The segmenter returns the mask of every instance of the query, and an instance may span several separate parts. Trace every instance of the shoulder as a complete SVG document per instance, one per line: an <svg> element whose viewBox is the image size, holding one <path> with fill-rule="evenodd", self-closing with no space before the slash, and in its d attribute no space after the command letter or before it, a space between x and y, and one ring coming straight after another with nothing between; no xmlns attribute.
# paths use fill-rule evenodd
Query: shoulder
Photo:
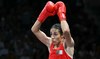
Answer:
<svg viewBox="0 0 100 59"><path fill-rule="evenodd" d="M49 48L52 42L52 41L51 37L48 37L48 44L45 45Z"/></svg>
<svg viewBox="0 0 100 59"><path fill-rule="evenodd" d="M52 39L50 37L49 41L49 45L47 46L49 53L50 51L50 50L53 46Z"/></svg>
<svg viewBox="0 0 100 59"><path fill-rule="evenodd" d="M74 52L74 47L68 47L65 49L67 54L72 58L73 58Z"/></svg>
<svg viewBox="0 0 100 59"><path fill-rule="evenodd" d="M68 55L69 56L72 58L73 58L74 52L74 46L67 46L65 41L64 40L64 45L65 51Z"/></svg>

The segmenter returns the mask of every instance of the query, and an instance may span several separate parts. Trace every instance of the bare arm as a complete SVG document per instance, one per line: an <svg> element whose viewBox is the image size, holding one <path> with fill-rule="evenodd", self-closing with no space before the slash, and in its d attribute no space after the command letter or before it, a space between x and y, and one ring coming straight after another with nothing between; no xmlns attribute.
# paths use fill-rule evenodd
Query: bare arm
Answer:
<svg viewBox="0 0 100 59"><path fill-rule="evenodd" d="M65 49L68 54L72 57L73 57L74 51L74 41L72 37L71 38L71 34L70 31L69 26L66 20L67 19L66 16L66 7L64 3L60 1L56 3L56 6L58 6L58 10L57 14L59 18L61 25L61 26L65 40L64 39L65 45Z"/></svg>
<svg viewBox="0 0 100 59"><path fill-rule="evenodd" d="M36 22L35 23L32 27L31 29L32 31L39 40L47 46L51 45L50 44L50 37L47 37L45 33L40 30L40 28L41 24L45 21L48 16L52 16L56 14L56 8L54 7L54 3L52 1L48 1L39 15ZM51 11L52 11L52 12L51 13Z"/></svg>
<svg viewBox="0 0 100 59"><path fill-rule="evenodd" d="M64 21L61 21L61 25L64 37L65 37L65 44L67 45L64 45L68 47L66 48L65 49L67 53L68 53L71 58L73 58L74 50L74 41L72 37L71 36L70 30L68 24L66 20L62 20Z"/></svg>
<svg viewBox="0 0 100 59"><path fill-rule="evenodd" d="M58 10L57 14L59 18L60 24L61 22L61 26L65 39L66 37L66 42L67 46L73 46L74 44L74 42L71 36L69 26L66 20L67 19L66 16L66 8L65 4L61 1L60 1L55 4L58 8Z"/></svg>
<svg viewBox="0 0 100 59"><path fill-rule="evenodd" d="M31 29L32 31L39 40L47 46L49 46L50 43L49 42L50 38L46 36L46 34L40 30L40 27L42 23L37 20L34 25L33 25Z"/></svg>
<svg viewBox="0 0 100 59"><path fill-rule="evenodd" d="M66 45L70 47L74 46L74 41L72 37L71 38L71 34L70 31L69 26L66 20L62 20L64 21L61 21L61 26L63 33L64 36L66 40L64 41L66 41Z"/></svg>

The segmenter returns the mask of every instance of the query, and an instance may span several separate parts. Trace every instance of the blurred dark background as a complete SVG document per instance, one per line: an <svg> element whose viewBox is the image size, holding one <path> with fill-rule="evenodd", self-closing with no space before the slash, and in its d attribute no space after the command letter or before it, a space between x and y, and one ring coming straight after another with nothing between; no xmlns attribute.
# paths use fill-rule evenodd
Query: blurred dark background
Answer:
<svg viewBox="0 0 100 59"><path fill-rule="evenodd" d="M31 28L34 23L36 20L39 14L48 0L0 0L0 59L42 59L48 59L48 52L47 47L38 40L31 31ZM100 34L100 0L66 0L62 0L65 4L67 8L67 16L68 20L67 20L69 24L72 36L74 38L75 42L75 50L74 59L100 59L100 42L99 38ZM42 24L41 29L42 30L49 36L49 30L52 25L59 22L58 19L57 15L50 17L48 17L46 21ZM55 3L59 0L51 0Z"/></svg>

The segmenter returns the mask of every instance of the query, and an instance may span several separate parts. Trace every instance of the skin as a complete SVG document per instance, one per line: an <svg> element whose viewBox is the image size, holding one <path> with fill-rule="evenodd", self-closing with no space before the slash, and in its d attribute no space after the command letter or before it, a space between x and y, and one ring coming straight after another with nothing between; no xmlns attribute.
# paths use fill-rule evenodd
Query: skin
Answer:
<svg viewBox="0 0 100 59"><path fill-rule="evenodd" d="M50 31L53 44L57 47L58 47L60 43L62 38L61 37L61 33L60 35L59 29L52 28Z"/></svg>
<svg viewBox="0 0 100 59"><path fill-rule="evenodd" d="M65 18L63 21L60 21L60 24L61 24L61 28L63 32L63 35L60 35L59 30L53 28L50 31L51 32L51 37L48 37L44 32L40 30L40 27L41 27L42 23L40 21L37 20L34 24L31 29L34 34L40 41L47 46L48 48L49 49L51 43L54 42L56 48L59 46L59 44L61 41L64 44L65 50L66 52L70 57L73 58L73 54L74 54L74 41L71 35L70 31L69 26ZM55 35L55 32L57 35ZM64 39L63 39L64 36ZM55 42L54 41L55 41Z"/></svg>

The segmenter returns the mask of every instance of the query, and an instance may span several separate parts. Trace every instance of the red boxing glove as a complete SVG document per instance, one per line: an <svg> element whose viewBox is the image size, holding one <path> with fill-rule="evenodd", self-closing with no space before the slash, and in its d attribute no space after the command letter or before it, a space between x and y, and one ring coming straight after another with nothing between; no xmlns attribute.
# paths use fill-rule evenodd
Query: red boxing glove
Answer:
<svg viewBox="0 0 100 59"><path fill-rule="evenodd" d="M48 1L43 9L40 14L38 18L37 17L38 21L42 22L40 23L44 22L45 19L49 16L54 16L56 14L56 10L55 12L56 8L54 7L54 3L50 1Z"/></svg>
<svg viewBox="0 0 100 59"><path fill-rule="evenodd" d="M60 22L61 21L66 19L66 8L65 4L61 1L58 1L55 5L58 9L57 14L59 18Z"/></svg>

